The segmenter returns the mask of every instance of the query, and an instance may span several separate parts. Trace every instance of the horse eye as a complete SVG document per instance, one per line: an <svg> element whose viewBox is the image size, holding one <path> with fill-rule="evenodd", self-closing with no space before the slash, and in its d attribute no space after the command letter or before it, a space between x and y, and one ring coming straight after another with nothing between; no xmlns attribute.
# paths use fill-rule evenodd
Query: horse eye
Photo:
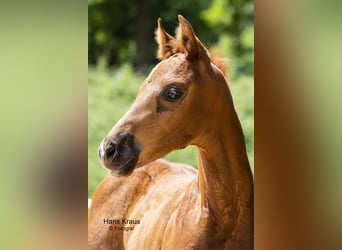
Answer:
<svg viewBox="0 0 342 250"><path fill-rule="evenodd" d="M165 93L164 95L164 99L168 100L166 101L174 102L181 97L183 93L182 92L180 89L175 86L171 86Z"/></svg>

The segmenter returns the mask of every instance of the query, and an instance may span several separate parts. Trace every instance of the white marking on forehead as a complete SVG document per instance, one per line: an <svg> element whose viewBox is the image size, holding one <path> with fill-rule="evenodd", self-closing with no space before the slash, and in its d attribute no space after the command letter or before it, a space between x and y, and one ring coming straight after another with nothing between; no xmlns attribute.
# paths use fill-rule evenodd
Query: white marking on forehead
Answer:
<svg viewBox="0 0 342 250"><path fill-rule="evenodd" d="M151 71L147 78L146 84L147 84L151 83L150 79L155 71L157 70L160 65L160 63L156 65Z"/></svg>
<svg viewBox="0 0 342 250"><path fill-rule="evenodd" d="M154 98L156 95L156 94L161 92L162 88L158 85L154 84L151 84L147 86L146 85L143 91L141 92L139 96L136 100L136 101L138 104L139 105L143 104L145 102L150 100L150 98Z"/></svg>
<svg viewBox="0 0 342 250"><path fill-rule="evenodd" d="M123 124L126 119L127 121L127 117L134 117L135 122L136 121L143 118L148 115L155 110L155 106L148 105L151 103L151 100L154 104L156 95L161 92L161 87L157 86L159 85L150 84L145 86L143 91L139 93L139 96L137 97L132 105L126 113L120 120L115 126L119 126L121 120L121 124L122 122Z"/></svg>
<svg viewBox="0 0 342 250"><path fill-rule="evenodd" d="M146 81L145 84L147 84L151 83L150 79L156 70L161 66L166 63L170 61L173 61L173 64L178 63L183 59L184 55L182 54L176 54L176 57L175 55L170 57L165 60L162 61L153 68L148 76Z"/></svg>

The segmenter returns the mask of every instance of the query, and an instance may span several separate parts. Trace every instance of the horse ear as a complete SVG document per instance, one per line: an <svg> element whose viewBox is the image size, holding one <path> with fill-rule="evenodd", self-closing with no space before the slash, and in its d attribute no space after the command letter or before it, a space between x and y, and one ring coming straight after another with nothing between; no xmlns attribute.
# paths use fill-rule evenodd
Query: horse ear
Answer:
<svg viewBox="0 0 342 250"><path fill-rule="evenodd" d="M180 50L179 42L172 36L167 33L162 25L162 19L158 17L158 27L155 32L155 38L159 46L157 54L157 58L162 59L160 60L166 59L173 55L174 54L179 52Z"/></svg>
<svg viewBox="0 0 342 250"><path fill-rule="evenodd" d="M207 60L209 57L208 53L206 49L200 41L195 34L191 25L182 15L178 15L179 27L177 28L176 35L177 39L180 40L180 41L183 46L185 50L185 54L188 59L195 59L193 60L199 59L204 56Z"/></svg>

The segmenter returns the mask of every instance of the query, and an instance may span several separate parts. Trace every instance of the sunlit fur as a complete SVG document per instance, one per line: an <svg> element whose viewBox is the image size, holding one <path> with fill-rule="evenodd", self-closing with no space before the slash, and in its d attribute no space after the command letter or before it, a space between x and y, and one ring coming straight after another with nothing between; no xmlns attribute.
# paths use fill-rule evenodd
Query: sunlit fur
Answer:
<svg viewBox="0 0 342 250"><path fill-rule="evenodd" d="M115 137L120 131L134 135L135 141L140 147L139 159L132 174L127 177L117 177L109 175L102 181L95 191L89 215L89 249L133 249L137 250L156 249L239 249L244 250L253 249L253 180L246 152L242 129L233 105L233 101L225 77L222 63L215 65L208 52L196 36L189 22L182 17L178 16L179 23L177 39L166 33L159 19L156 35L159 46L158 57L162 60L152 71L142 84L135 101L129 110L112 129L106 138ZM158 159L171 151L190 145L198 146L199 160L198 171L188 165L171 163ZM136 225L133 231L112 231L102 222L106 218L121 220L123 218L140 220L140 224ZM159 94L171 84L177 84L182 88L183 96L176 102L168 102ZM163 107L162 112L157 112L157 104Z"/></svg>

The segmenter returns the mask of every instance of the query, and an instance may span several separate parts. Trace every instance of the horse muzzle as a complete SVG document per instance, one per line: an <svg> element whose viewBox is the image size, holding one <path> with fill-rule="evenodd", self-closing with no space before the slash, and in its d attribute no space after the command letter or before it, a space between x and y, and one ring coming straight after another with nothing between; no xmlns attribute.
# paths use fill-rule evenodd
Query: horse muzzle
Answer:
<svg viewBox="0 0 342 250"><path fill-rule="evenodd" d="M112 175L119 176L126 176L130 175L133 171L138 161L140 150L138 144L135 143L134 136L130 134L121 132L113 136L109 136L105 138L99 147L99 156L104 167L110 170Z"/></svg>

